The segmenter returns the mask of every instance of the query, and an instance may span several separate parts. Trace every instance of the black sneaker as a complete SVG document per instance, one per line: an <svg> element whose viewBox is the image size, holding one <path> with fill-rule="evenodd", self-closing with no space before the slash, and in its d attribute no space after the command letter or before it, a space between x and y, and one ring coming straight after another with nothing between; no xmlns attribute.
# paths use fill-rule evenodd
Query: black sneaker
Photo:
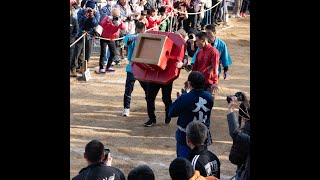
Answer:
<svg viewBox="0 0 320 180"><path fill-rule="evenodd" d="M155 125L156 124L156 120L152 120L150 119L145 123L144 124L145 127L150 127Z"/></svg>

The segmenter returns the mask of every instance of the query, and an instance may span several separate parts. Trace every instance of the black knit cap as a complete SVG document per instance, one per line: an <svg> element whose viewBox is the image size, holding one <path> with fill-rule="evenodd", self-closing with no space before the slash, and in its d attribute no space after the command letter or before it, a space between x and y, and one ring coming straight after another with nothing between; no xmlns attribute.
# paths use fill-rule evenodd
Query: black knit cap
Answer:
<svg viewBox="0 0 320 180"><path fill-rule="evenodd" d="M154 174L152 170L149 166L145 165L141 165L137 167L132 170L131 171L128 175L128 180L155 180L155 178Z"/></svg>
<svg viewBox="0 0 320 180"><path fill-rule="evenodd" d="M194 175L194 171L190 161L184 158L175 158L171 163L169 169L170 176L172 180L188 180Z"/></svg>

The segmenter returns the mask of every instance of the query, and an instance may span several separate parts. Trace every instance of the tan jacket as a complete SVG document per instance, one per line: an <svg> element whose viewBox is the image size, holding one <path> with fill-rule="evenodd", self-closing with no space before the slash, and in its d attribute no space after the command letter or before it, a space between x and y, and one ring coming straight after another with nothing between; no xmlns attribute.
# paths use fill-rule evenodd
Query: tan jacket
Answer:
<svg viewBox="0 0 320 180"><path fill-rule="evenodd" d="M213 176L209 176L205 177L201 176L199 171L195 170L195 172L193 176L194 177L192 177L188 180L219 180L219 179Z"/></svg>

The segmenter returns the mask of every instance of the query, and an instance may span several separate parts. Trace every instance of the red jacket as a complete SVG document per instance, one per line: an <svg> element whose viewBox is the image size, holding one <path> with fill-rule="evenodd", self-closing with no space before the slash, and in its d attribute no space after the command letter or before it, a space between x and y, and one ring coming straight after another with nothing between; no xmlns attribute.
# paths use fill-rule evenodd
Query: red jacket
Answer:
<svg viewBox="0 0 320 180"><path fill-rule="evenodd" d="M192 71L198 71L202 73L205 77L205 84L218 84L218 77L219 57L220 55L217 49L211 46L213 45L209 44L208 45L201 49L199 51L196 56L196 60L193 66Z"/></svg>
<svg viewBox="0 0 320 180"><path fill-rule="evenodd" d="M119 26L115 26L113 22L112 21L108 21L109 16L107 16L101 21L101 25L103 29L101 36L101 37L111 39L115 39L119 37L119 30L125 30L125 27L123 23L121 22Z"/></svg>
<svg viewBox="0 0 320 180"><path fill-rule="evenodd" d="M161 22L159 18L157 17L155 20L150 16L146 18L148 19L148 24L147 29L149 29L155 27L157 24L159 26ZM155 28L152 30L156 31L159 29Z"/></svg>

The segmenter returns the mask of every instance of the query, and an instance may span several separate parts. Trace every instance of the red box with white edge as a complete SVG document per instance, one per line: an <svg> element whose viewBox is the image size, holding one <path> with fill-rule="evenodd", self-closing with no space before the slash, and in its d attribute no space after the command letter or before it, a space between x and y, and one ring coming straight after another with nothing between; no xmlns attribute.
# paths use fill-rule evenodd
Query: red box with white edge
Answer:
<svg viewBox="0 0 320 180"><path fill-rule="evenodd" d="M150 82L162 84L168 84L172 82L179 77L180 69L176 68L176 63L183 60L185 53L186 49L186 45L184 39L178 34L166 32L150 31L146 33L139 34L133 53L132 58L132 66L131 64L132 71L136 79L146 82Z"/></svg>

